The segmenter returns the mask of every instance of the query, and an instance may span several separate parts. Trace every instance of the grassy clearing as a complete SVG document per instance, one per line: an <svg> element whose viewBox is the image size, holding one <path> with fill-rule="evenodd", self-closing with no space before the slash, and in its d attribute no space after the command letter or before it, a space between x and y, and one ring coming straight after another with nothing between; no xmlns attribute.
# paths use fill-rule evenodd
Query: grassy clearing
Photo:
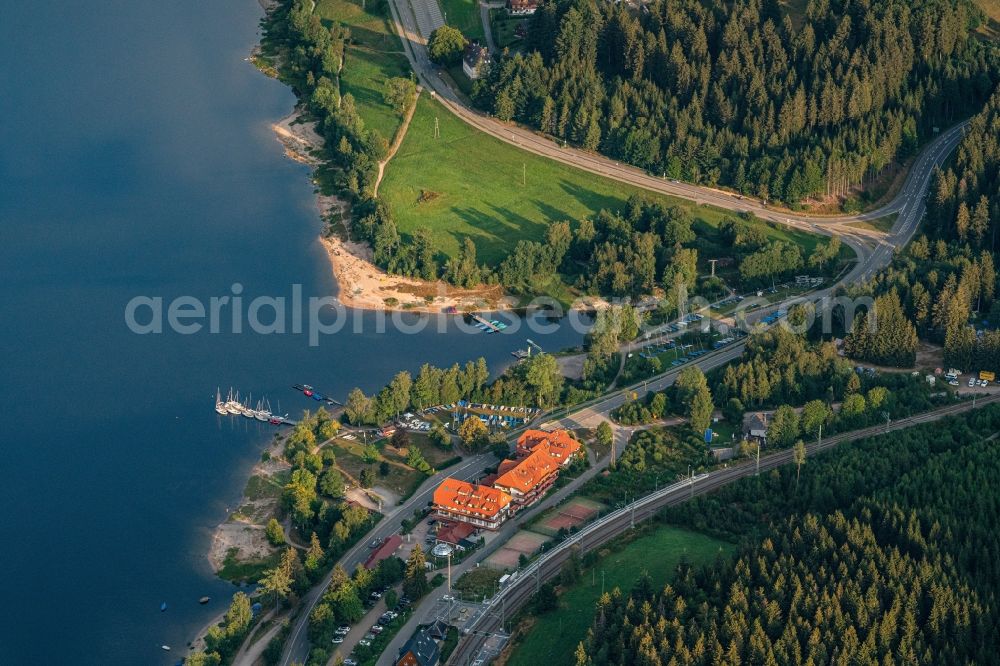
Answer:
<svg viewBox="0 0 1000 666"><path fill-rule="evenodd" d="M409 76L410 68L400 41L391 24L386 0L368 0L355 2L350 0L318 0L315 12L328 24L339 23L350 27L351 41L346 50L344 65L341 75L341 91L354 97L360 114L367 126L378 130L387 140L392 140L403 119L383 99L384 83L390 77Z"/></svg>
<svg viewBox="0 0 1000 666"><path fill-rule="evenodd" d="M874 220L867 220L849 223L849 226L886 233L890 232L898 217L898 214L894 213L893 214Z"/></svg>
<svg viewBox="0 0 1000 666"><path fill-rule="evenodd" d="M560 595L558 610L537 617L530 631L522 635L507 662L508 666L573 665L576 645L584 638L593 618L594 608L603 588L609 592L617 586L626 593L636 582L644 570L648 572L657 588L671 579L677 565L684 559L693 564L709 561L718 554L729 556L734 549L733 545L698 533L671 527L659 527L647 535L640 537L617 552L601 550L601 556L592 568L585 570L582 581Z"/></svg>
<svg viewBox="0 0 1000 666"><path fill-rule="evenodd" d="M245 560L237 559L238 549L232 548L227 553L218 575L222 579L237 583L259 580L265 570L276 566L281 556L280 551L266 558Z"/></svg>
<svg viewBox="0 0 1000 666"><path fill-rule="evenodd" d="M386 452L380 447L380 459L373 463L366 463L362 453L364 446L359 442L335 438L330 445L335 450L337 458L336 465L340 470L356 480L360 478L361 470L370 469L376 474L375 485L382 486L404 497L408 497L426 478L424 474L405 465L400 457ZM382 460L389 461L388 472L385 476L380 474L380 464Z"/></svg>
<svg viewBox="0 0 1000 666"><path fill-rule="evenodd" d="M528 19L515 17L511 17L505 9L490 9L491 22L491 26L495 43L499 49L510 48L515 49L524 41L515 35L515 31L519 25L527 23Z"/></svg>
<svg viewBox="0 0 1000 666"><path fill-rule="evenodd" d="M244 492L246 498L254 501L266 499L277 499L281 495L284 485L287 481L270 476L258 475L253 475L248 480Z"/></svg>
<svg viewBox="0 0 1000 666"><path fill-rule="evenodd" d="M444 13L444 17L448 25L458 28L468 39L484 41L484 33L477 0L440 0L441 8Z"/></svg>
<svg viewBox="0 0 1000 666"><path fill-rule="evenodd" d="M541 240L550 221L583 219L603 209L620 210L629 196L638 193L651 199L688 208L696 218L699 250L704 257L720 249L717 227L727 213L674 198L657 195L587 173L526 152L469 127L428 96L421 96L407 135L387 171L380 190L392 208L400 232L408 235L421 226L429 228L434 242L446 255L455 256L462 238L468 236L476 243L479 260L496 264L508 254L518 240ZM768 231L773 239L800 243L808 253L822 237L776 225ZM435 117L439 125L440 139L434 139Z"/></svg>
<svg viewBox="0 0 1000 666"><path fill-rule="evenodd" d="M492 597L495 591L502 572L488 567L478 567L470 570L463 574L453 585L453 589L460 593L463 599L473 599L478 600L484 597Z"/></svg>

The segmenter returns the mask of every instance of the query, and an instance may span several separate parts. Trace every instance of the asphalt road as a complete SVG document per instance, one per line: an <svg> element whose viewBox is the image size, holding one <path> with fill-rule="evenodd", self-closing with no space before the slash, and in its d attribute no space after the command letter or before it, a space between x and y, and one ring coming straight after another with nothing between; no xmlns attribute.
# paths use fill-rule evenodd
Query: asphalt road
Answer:
<svg viewBox="0 0 1000 666"><path fill-rule="evenodd" d="M458 466L436 474L428 478L418 489L411 498L396 508L382 520L338 561L350 574L358 564L364 562L370 552L368 546L376 538L385 538L400 531L403 520L412 517L414 510L425 506L431 501L434 490L447 475L465 479L477 477L483 470L497 461L491 454L482 454L466 459ZM328 586L332 575L332 571L325 576L321 582L311 588L302 598L299 611L286 644L285 651L281 662L283 666L288 666L292 663L304 663L309 652L309 643L307 633L308 617Z"/></svg>
<svg viewBox="0 0 1000 666"><path fill-rule="evenodd" d="M751 212L759 217L795 227L828 233L832 231L851 237L882 237L880 232L847 226L854 222L875 220L919 204L935 165L957 145L966 123L962 123L945 131L923 150L912 166L903 186L891 202L874 210L859 214L828 216L808 215L770 208L763 201L716 189L666 179L591 152L561 145L553 139L526 128L503 122L467 106L441 75L437 65L430 61L426 48L427 35L421 33L410 0L390 0L389 5L406 53L422 87L433 95L452 113L470 125L500 140L523 149L590 172L652 191L739 212ZM411 0L419 7L432 0Z"/></svg>
<svg viewBox="0 0 1000 666"><path fill-rule="evenodd" d="M738 479L793 462L793 450L783 450L761 457L758 465L756 461L748 461L681 481L655 493L643 497L591 524L544 555L520 573L518 577L491 601L492 612L485 613L469 627L469 633L463 637L448 663L457 666L472 664L482 645L489 636L502 629L502 616L509 617L536 592L538 585L558 574L564 561L576 550L586 552L621 534L638 522L650 518L663 508L681 503L694 496L710 492ZM963 402L892 423L841 434L807 446L807 455L811 456L842 443L935 421L973 408L972 402ZM979 406L999 401L1000 396L992 396L976 402ZM379 664L392 661L382 659Z"/></svg>
<svg viewBox="0 0 1000 666"><path fill-rule="evenodd" d="M892 201L879 209L861 214L819 217L771 209L758 200L711 188L667 180L589 152L563 146L530 130L500 121L467 107L443 79L427 55L425 37L421 35L410 3L404 0L390 0L389 5L406 53L422 86L465 122L503 141L533 153L609 178L660 193L739 212L751 212L759 217L789 226L828 235L837 235L855 251L858 260L849 272L833 286L810 295L813 300L829 295L839 286L863 281L890 262L895 249L905 244L915 233L925 209L925 196L934 168L945 160L961 139L964 123L949 129L927 146L913 163L903 186ZM399 531L402 521L429 501L437 484L447 475L474 477L495 461L491 455L481 455L465 460L459 468L430 477L411 498L383 520L339 561L350 572L367 554L367 545L373 538L386 537ZM329 575L304 596L281 662L282 666L305 661L309 647L306 629L309 615L329 583ZM610 411L625 402L626 388L546 425L550 427L576 427L607 417ZM696 364L706 371L735 359L742 355L743 341L698 359ZM877 219L893 213L899 215L889 235L849 226L853 222ZM647 390L661 390L672 384L678 373L677 369L629 389L645 386Z"/></svg>

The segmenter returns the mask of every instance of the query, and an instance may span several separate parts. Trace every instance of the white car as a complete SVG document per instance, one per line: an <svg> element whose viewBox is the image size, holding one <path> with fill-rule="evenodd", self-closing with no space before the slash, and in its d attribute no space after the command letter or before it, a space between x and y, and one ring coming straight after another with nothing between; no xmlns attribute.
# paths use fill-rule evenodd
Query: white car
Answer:
<svg viewBox="0 0 1000 666"><path fill-rule="evenodd" d="M970 378L968 381L968 386L971 387L975 386L976 384L976 379L974 378Z"/></svg>
<svg viewBox="0 0 1000 666"><path fill-rule="evenodd" d="M342 635L336 635L332 640L333 645L334 644L342 644L344 641L344 636Z"/></svg>
<svg viewBox="0 0 1000 666"><path fill-rule="evenodd" d="M448 602L453 602L455 601L455 597L451 595L444 595L443 597L442 595L442 600Z"/></svg>
<svg viewBox="0 0 1000 666"><path fill-rule="evenodd" d="M350 632L351 627L347 625L342 625L335 630L335 633L342 636Z"/></svg>
<svg viewBox="0 0 1000 666"><path fill-rule="evenodd" d="M948 382L950 386L959 386L959 382L957 380L953 379Z"/></svg>
<svg viewBox="0 0 1000 666"><path fill-rule="evenodd" d="M358 644L365 647L369 647L371 645L371 641L366 639L363 639L359 640Z"/></svg>
<svg viewBox="0 0 1000 666"><path fill-rule="evenodd" d="M981 384L984 387L988 387L989 385L989 381L987 380L983 380Z"/></svg>

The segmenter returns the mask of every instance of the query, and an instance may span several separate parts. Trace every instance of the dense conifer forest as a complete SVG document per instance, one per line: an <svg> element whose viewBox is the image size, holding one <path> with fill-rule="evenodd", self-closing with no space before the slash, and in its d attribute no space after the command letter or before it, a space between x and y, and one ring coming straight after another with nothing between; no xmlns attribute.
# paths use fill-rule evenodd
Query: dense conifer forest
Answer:
<svg viewBox="0 0 1000 666"><path fill-rule="evenodd" d="M995 516L1000 515L1000 497L993 491L1000 480L1000 466L992 436L1000 426L1000 409L992 407L963 416L855 443L806 461L799 477L791 466L737 483L668 511L668 520L744 542L735 559L698 569L682 564L673 583L665 586L646 577L632 591L615 590L599 599L592 628L576 652L576 664L723 664L916 663L929 664L994 663L998 647L997 589L1000 584L1000 543Z"/></svg>
<svg viewBox="0 0 1000 666"><path fill-rule="evenodd" d="M852 295L878 294L879 317L877 331L871 330L866 319L858 320L847 339L849 352L857 358L903 365L912 362L911 352L916 341L910 330L914 328L919 337L945 345L945 363L967 372L977 369L1000 370L1000 333L995 328L1000 319L1000 302L996 298L996 273L997 227L1000 222L1000 91L991 97L983 111L973 117L951 165L935 173L928 199L928 212L923 224L925 232L870 283L851 290Z"/></svg>
<svg viewBox="0 0 1000 666"><path fill-rule="evenodd" d="M894 160L911 155L936 127L948 126L978 111L996 83L996 52L968 35L980 15L968 0L810 0L798 26L776 0L653 0L637 12L627 4L586 0L546 0L532 18L526 52L498 59L475 91L476 103L502 119L523 122L554 136L666 176L706 184L723 184L760 197L794 203L814 195L839 195L866 184Z"/></svg>

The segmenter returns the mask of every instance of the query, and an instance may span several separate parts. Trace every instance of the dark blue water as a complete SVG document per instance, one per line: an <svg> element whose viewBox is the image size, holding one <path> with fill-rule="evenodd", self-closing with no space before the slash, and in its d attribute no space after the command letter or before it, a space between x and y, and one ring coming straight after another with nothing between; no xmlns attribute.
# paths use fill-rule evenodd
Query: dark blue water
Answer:
<svg viewBox="0 0 1000 666"><path fill-rule="evenodd" d="M124 307L135 295L210 298L241 282L247 295L289 296L293 284L302 284L305 297L334 293L329 267L316 238L319 229L305 168L285 160L267 125L290 111L294 101L287 88L259 74L243 59L255 42L260 9L253 0L163 2L106 0L93 3L6 3L0 28L0 269L4 287L0 296L0 399L6 424L0 436L0 508L3 512L0 568L5 574L0 662L7 664L170 664L185 653L184 643L222 607L235 588L212 577L205 556L211 531L233 504L271 430L234 419L218 419L211 408L216 386L237 386L294 411L310 406L288 386L307 381L342 396L355 384L372 391L399 369L486 356L497 368L528 335L552 349L580 341L567 326L549 337L524 332L503 336L375 331L367 314L363 333L340 332L311 347L305 335L135 335L125 327ZM201 608L196 599L211 594L213 603ZM175 646L168 656L159 645Z"/></svg>

